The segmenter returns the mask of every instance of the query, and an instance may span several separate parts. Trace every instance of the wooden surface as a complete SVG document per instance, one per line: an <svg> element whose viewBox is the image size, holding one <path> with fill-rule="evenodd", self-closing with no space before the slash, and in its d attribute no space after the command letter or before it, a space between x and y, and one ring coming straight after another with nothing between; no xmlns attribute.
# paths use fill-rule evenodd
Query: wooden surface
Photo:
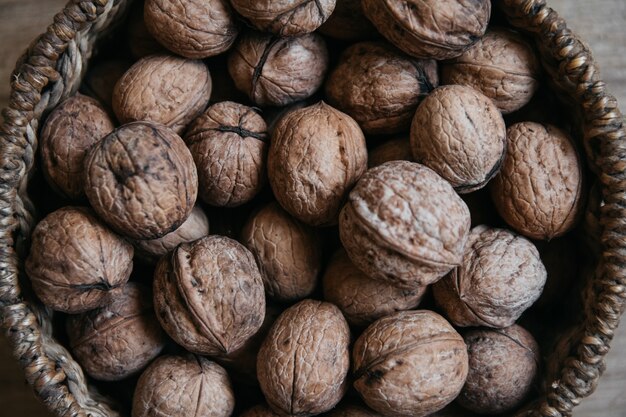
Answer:
<svg viewBox="0 0 626 417"><path fill-rule="evenodd" d="M626 0L549 0L549 4L567 19L570 26L575 30L588 42L601 65L604 78L613 93L621 101L623 111L626 107ZM51 20L54 13L60 10L66 0L0 0L0 108L5 106L8 95L8 78L18 56L33 38L40 33ZM595 394L584 401L580 407L576 409L575 417L626 417L626 330L620 329L608 358L608 367ZM10 351L4 339L0 338L0 415L22 417L51 417L33 397L29 388L24 382L19 368L10 355Z"/></svg>

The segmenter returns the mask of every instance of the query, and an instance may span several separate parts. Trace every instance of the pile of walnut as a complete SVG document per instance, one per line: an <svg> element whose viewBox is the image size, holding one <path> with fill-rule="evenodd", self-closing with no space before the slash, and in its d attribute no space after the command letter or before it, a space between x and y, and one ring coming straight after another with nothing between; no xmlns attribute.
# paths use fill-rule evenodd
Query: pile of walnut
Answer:
<svg viewBox="0 0 626 417"><path fill-rule="evenodd" d="M41 170L50 186L63 197L63 207L47 215L35 228L26 268L36 295L46 305L67 315L68 347L88 375L97 380L114 381L140 375L132 403L132 417L240 416L405 416L495 414L513 411L538 392L539 347L531 334L515 322L541 296L548 274L536 246L567 233L577 224L583 203L583 163L567 131L532 121L534 95L542 75L534 50L521 34L488 25L492 13L490 0L177 0L146 0L130 16L117 57L102 59L86 75L81 93L67 99L49 114L39 134ZM259 386L266 402L250 408L255 388ZM522 123L506 123L503 114L511 113ZM492 203L498 214L484 214Z"/></svg>

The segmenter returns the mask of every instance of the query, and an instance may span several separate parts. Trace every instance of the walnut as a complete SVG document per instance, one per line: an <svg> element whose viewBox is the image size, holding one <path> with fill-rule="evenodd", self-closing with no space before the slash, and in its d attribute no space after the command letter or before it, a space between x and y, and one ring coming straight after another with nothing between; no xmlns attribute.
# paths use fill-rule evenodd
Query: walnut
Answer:
<svg viewBox="0 0 626 417"><path fill-rule="evenodd" d="M254 254L260 269L268 296L283 302L292 302L305 298L312 293L317 284L322 261L322 242L315 230L293 218L276 203L270 203L255 213L248 221L243 230L241 238L242 243Z"/></svg>
<svg viewBox="0 0 626 417"><path fill-rule="evenodd" d="M132 270L133 249L130 244L107 229L88 209L79 207L65 207L46 216L36 227L32 235L32 243L25 267L35 293L44 304L58 311L69 313L81 313L105 305L109 300L110 293L127 283Z"/></svg>
<svg viewBox="0 0 626 417"><path fill-rule="evenodd" d="M466 86L446 86L436 90L422 102L414 116L411 128L411 148L415 160L431 168L449 182L460 193L468 193L484 187L497 173L505 156L507 145L506 126L500 112L490 99Z"/></svg>
<svg viewBox="0 0 626 417"><path fill-rule="evenodd" d="M76 200L84 198L83 166L85 155L89 148L114 130L115 126L106 112L96 100L80 94L76 94L64 101L52 111L46 120L40 135L40 144L43 174L51 187L67 198Z"/></svg>
<svg viewBox="0 0 626 417"><path fill-rule="evenodd" d="M154 314L151 295L147 288L134 283L128 283L110 303L98 309L83 314L68 317L67 325L70 347L79 362L89 375L98 380L111 381L121 380L137 373L149 364L160 353L165 343L165 337Z"/></svg>
<svg viewBox="0 0 626 417"><path fill-rule="evenodd" d="M360 0L336 0L336 5L334 10L326 22L320 26L319 32L327 36L338 39L348 41L356 41L369 39L378 35L371 22L366 18L363 12Z"/></svg>
<svg viewBox="0 0 626 417"><path fill-rule="evenodd" d="M370 151L368 155L368 167L371 168L381 165L387 162L401 160L412 161L413 157L412 156L409 137L406 135L387 140Z"/></svg>
<svg viewBox="0 0 626 417"><path fill-rule="evenodd" d="M323 279L324 289L324 299L334 304L340 308L349 323L354 326L366 326L377 319L398 311L413 309L419 304L425 292L427 287L417 287L413 289L403 289L392 286L387 282L380 281L371 279L355 267L347 256L345 251L341 250L335 254L327 268Z"/></svg>
<svg viewBox="0 0 626 417"><path fill-rule="evenodd" d="M314 94L322 85L328 66L328 53L325 42L322 37L314 33L298 37L284 38L278 38L265 34L252 32L241 36L234 49L230 53L228 60L228 70L238 89L247 94L252 101L258 105L284 106L304 99Z"/></svg>
<svg viewBox="0 0 626 417"><path fill-rule="evenodd" d="M199 188L200 197L208 204L216 206L232 207L241 205L251 200L259 193L266 181L266 158L268 145L267 125L256 109L232 102L222 102L213 105L202 115L193 122L185 136L185 141L188 145L198 170Z"/></svg>
<svg viewBox="0 0 626 417"><path fill-rule="evenodd" d="M252 25L259 30L276 34L285 37L306 34L314 31L328 19L335 7L336 0L230 0L234 9Z"/></svg>
<svg viewBox="0 0 626 417"><path fill-rule="evenodd" d="M487 32L485 36L462 55L442 66L442 81L446 84L456 84L470 86L491 99L502 113L507 114L520 109L529 102L539 87L540 63L531 46L522 36L515 32L507 29L494 29Z"/></svg>
<svg viewBox="0 0 626 417"><path fill-rule="evenodd" d="M361 406L349 404L347 405L343 405L337 408L328 414L328 417L382 417L379 413L374 412L374 411Z"/></svg>
<svg viewBox="0 0 626 417"><path fill-rule="evenodd" d="M143 58L134 64L121 78L115 87L113 97L113 109L118 119L123 123L134 121L150 121L163 124L173 129L176 133L181 134L189 123L203 112L209 100L212 86L210 74L205 64L201 62L168 55L154 55Z"/></svg>
<svg viewBox="0 0 626 417"><path fill-rule="evenodd" d="M212 235L194 242L182 244L169 255L160 260L155 271L154 282L155 309L159 320L165 331L179 344L189 351L204 355L225 356L242 347L246 341L258 331L262 324L265 310L265 302L262 280L253 256L243 245L229 238Z"/></svg>
<svg viewBox="0 0 626 417"><path fill-rule="evenodd" d="M361 42L351 46L342 53L338 64L330 74L325 86L326 95L330 104L345 112L355 119L366 134L390 134L406 131L411 124L411 120L420 101L438 86L437 62L433 60L420 60L406 56L394 48L382 42Z"/></svg>
<svg viewBox="0 0 626 417"><path fill-rule="evenodd" d="M444 318L433 312L425 310L400 312L385 317L375 322L365 330L355 343L353 351L353 363L355 378L354 386L368 406L386 416L403 416L422 417L438 411L454 400L463 387L468 371L468 357L464 340Z"/></svg>
<svg viewBox="0 0 626 417"><path fill-rule="evenodd" d="M365 171L367 164L367 152L364 136L357 123L347 115L322 102L287 113L277 124L273 133L268 158L268 173L273 192L281 205L292 215L305 223L315 226L336 224L338 215L347 193Z"/></svg>
<svg viewBox="0 0 626 417"><path fill-rule="evenodd" d="M119 128L106 137L90 150L85 159L85 191L92 206L99 216L115 230L133 239L154 239L159 238L175 230L187 219L195 203L197 192L197 176L192 156L180 137L164 126L148 122L134 122Z"/></svg>
<svg viewBox="0 0 626 417"><path fill-rule="evenodd" d="M363 12L385 38L408 54L420 58L430 58L438 60L450 59L460 55L485 34L491 13L491 1L485 0L362 0Z"/></svg>
<svg viewBox="0 0 626 417"><path fill-rule="evenodd" d="M272 327L258 354L257 369L259 383L269 405L280 414L311 416L330 410L340 401L347 388L347 375L349 367L349 347L350 335L348 325L338 308L329 303L312 300L304 300L286 310L279 317Z"/></svg>
<svg viewBox="0 0 626 417"><path fill-rule="evenodd" d="M267 406L263 404L258 405L253 407L247 410L242 414L238 417L282 417L273 411Z"/></svg>
<svg viewBox="0 0 626 417"><path fill-rule="evenodd" d="M409 289L427 285L436 281L461 263L465 244L470 229L470 216L468 208L448 183L427 167L407 161L392 161L371 169L364 175L351 192L347 203L341 211L339 222L340 238L352 262L370 277L388 282L397 287Z"/></svg>
<svg viewBox="0 0 626 417"><path fill-rule="evenodd" d="M235 403L235 397L227 373L223 368L203 357L189 354L185 356L165 356L158 359L142 374L138 382L133 399L132 412L132 417L192 416L230 417L233 411Z"/></svg>
<svg viewBox="0 0 626 417"><path fill-rule="evenodd" d="M471 230L465 250L462 264L448 275L434 285L434 294L436 302L443 310L448 318L457 326L484 326L500 328L514 324L521 314L539 298L546 280L546 270L534 245L527 239L506 230L479 226Z"/></svg>
<svg viewBox="0 0 626 417"><path fill-rule="evenodd" d="M583 210L582 187L583 178L582 163L576 150L567 134L554 126L528 122L514 124L507 131L508 143L508 155L504 162L499 175L495 177L491 187L492 198L499 213L509 225L524 235L534 239L542 239L549 240L562 235L574 227Z"/></svg>
<svg viewBox="0 0 626 417"><path fill-rule="evenodd" d="M171 51L186 58L199 59L217 55L229 49L233 44L239 32L235 19L228 0L184 0L175 2L164 0L146 0L144 7L144 18L147 29L159 42Z"/></svg>
<svg viewBox="0 0 626 417"><path fill-rule="evenodd" d="M96 99L112 114L112 101L114 88L118 81L129 68L131 64L125 60L108 60L99 63L90 68L86 74L81 86L81 92Z"/></svg>

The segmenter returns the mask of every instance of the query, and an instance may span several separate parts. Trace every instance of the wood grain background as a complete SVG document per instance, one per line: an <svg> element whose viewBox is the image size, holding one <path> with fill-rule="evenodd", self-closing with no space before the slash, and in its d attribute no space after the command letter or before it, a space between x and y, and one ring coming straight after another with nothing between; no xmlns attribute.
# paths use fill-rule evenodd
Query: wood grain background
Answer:
<svg viewBox="0 0 626 417"><path fill-rule="evenodd" d="M626 106L626 0L549 0L549 4L568 20L570 26L582 36L591 46L595 56L601 65L604 78L614 95ZM8 98L9 75L17 58L35 36L42 32L51 21L53 15L61 9L67 0L0 0L0 108L5 106ZM575 417L626 417L626 330L620 329L608 358L608 367L596 392L576 409ZM21 371L11 356L9 347L4 339L0 337L0 416L51 417L33 396L30 389L24 382Z"/></svg>

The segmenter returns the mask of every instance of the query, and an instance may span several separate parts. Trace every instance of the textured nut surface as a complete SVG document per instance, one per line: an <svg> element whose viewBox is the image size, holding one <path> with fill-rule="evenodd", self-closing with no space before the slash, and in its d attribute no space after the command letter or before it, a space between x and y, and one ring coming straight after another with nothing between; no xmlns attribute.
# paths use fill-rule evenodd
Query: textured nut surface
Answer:
<svg viewBox="0 0 626 417"><path fill-rule="evenodd" d="M411 288L427 285L438 280L461 262L470 226L470 216L468 208L448 183L427 167L407 161L393 161L371 169L361 178L350 194L347 202L340 214L339 225L340 238L352 262L362 271L372 278L387 281L398 287Z"/></svg>
<svg viewBox="0 0 626 417"><path fill-rule="evenodd" d="M500 328L512 325L540 296L546 281L547 274L536 247L527 239L506 230L480 226L471 230L465 250L462 264L433 286L436 302L444 311L447 317L457 326L484 326Z"/></svg>
<svg viewBox="0 0 626 417"><path fill-rule="evenodd" d="M149 121L163 124L173 129L176 133L181 134L187 125L205 109L210 97L212 86L209 70L203 62L169 55L152 55L139 60L124 74L115 87L113 97L113 109L120 122L125 123L136 121Z"/></svg>
<svg viewBox="0 0 626 417"><path fill-rule="evenodd" d="M326 415L329 417L379 417L381 415L365 407L360 406L356 405L345 405L339 407L335 409L331 412Z"/></svg>
<svg viewBox="0 0 626 417"><path fill-rule="evenodd" d="M210 205L230 207L238 206L251 200L262 188L266 180L266 159L268 144L267 125L256 109L233 102L222 102L213 105L201 116L195 120L185 135L185 141L189 147L198 171L199 193L203 201Z"/></svg>
<svg viewBox="0 0 626 417"><path fill-rule="evenodd" d="M554 126L528 122L514 124L507 130L508 144L508 153L500 172L492 181L491 192L493 201L499 213L509 225L522 234L531 238L548 240L563 235L574 227L582 210L582 165L578 154L567 134Z"/></svg>
<svg viewBox="0 0 626 417"><path fill-rule="evenodd" d="M278 122L273 133L268 158L268 175L273 192L283 208L299 220L314 226L328 225L336 223L338 215L347 193L366 170L367 164L367 152L364 136L357 123L347 115L322 102L314 105L293 111L287 114Z"/></svg>
<svg viewBox="0 0 626 417"><path fill-rule="evenodd" d="M406 56L396 49L382 42L363 42L352 45L342 53L339 63L330 74L325 86L326 95L330 104L345 112L355 119L366 134L391 134L407 130L420 101L439 85L436 60L421 60Z"/></svg>
<svg viewBox="0 0 626 417"><path fill-rule="evenodd" d="M212 235L189 244L182 244L170 255L161 259L155 272L154 290L155 308L159 320L165 331L180 345L194 353L217 356L228 355L243 346L246 341L258 331L262 324L265 310L265 300L262 280L253 256L244 246L229 238Z"/></svg>
<svg viewBox="0 0 626 417"><path fill-rule="evenodd" d="M280 417L280 415L271 410L269 407L263 404L258 405L253 407L247 410L239 416L241 417Z"/></svg>
<svg viewBox="0 0 626 417"><path fill-rule="evenodd" d="M113 59L100 62L89 69L84 78L80 90L85 94L96 99L108 110L112 110L112 101L114 88L118 81L129 68L130 64L127 60Z"/></svg>
<svg viewBox="0 0 626 417"><path fill-rule="evenodd" d="M506 126L500 112L490 99L469 87L461 86L445 86L436 90L421 103L414 116L411 127L411 148L415 160L431 168L450 183L458 193L468 193L484 187L497 173L505 157L507 145Z"/></svg>
<svg viewBox="0 0 626 417"><path fill-rule="evenodd" d="M377 146L368 153L368 167L371 168L381 165L387 162L401 160L412 161L413 159L410 144L410 140L408 135L391 139Z"/></svg>
<svg viewBox="0 0 626 417"><path fill-rule="evenodd" d="M246 94L254 103L261 105L284 106L309 97L315 93L322 85L328 66L328 52L325 42L321 36L314 33L297 37L279 38L264 34L251 32L241 36L228 58L228 70L238 89Z"/></svg>
<svg viewBox="0 0 626 417"><path fill-rule="evenodd" d="M486 0L361 0L364 13L383 36L396 46L405 52L416 57L441 60L453 58L460 55L485 34L491 13L491 2Z"/></svg>
<svg viewBox="0 0 626 417"><path fill-rule="evenodd" d="M138 372L148 365L161 351L165 343L165 336L159 325L154 313L151 294L148 288L134 283L129 283L119 291L109 304L81 315L68 316L67 324L70 346L77 359L90 376L96 379L108 381L117 381L128 377Z"/></svg>
<svg viewBox="0 0 626 417"><path fill-rule="evenodd" d="M312 300L304 300L284 311L274 324L262 345L258 355L257 370L260 386L269 405L281 414L304 416L310 416L330 410L339 402L347 387L347 373L350 365L348 348L350 337L348 325L338 308L329 303Z"/></svg>
<svg viewBox="0 0 626 417"><path fill-rule="evenodd" d="M360 0L337 0L334 10L326 22L320 26L319 32L327 36L338 39L348 41L355 41L368 39L377 36L377 33L371 22L366 18L363 12Z"/></svg>
<svg viewBox="0 0 626 417"><path fill-rule="evenodd" d="M134 239L153 239L161 237L177 229L189 216L196 200L198 186L196 169L191 154L180 137L164 126L148 122L135 122L120 127L106 137L90 150L85 159L85 191L90 203L98 215L115 230L124 235Z"/></svg>
<svg viewBox="0 0 626 417"><path fill-rule="evenodd" d="M400 312L380 319L367 328L355 343L353 351L353 364L355 375L354 386L368 406L386 416L406 416L419 417L426 416L443 408L455 398L462 389L468 370L468 357L464 340L444 318L433 312L425 310Z"/></svg>
<svg viewBox="0 0 626 417"><path fill-rule="evenodd" d="M131 245L108 229L87 208L65 207L50 214L40 221L33 232L31 248L25 266L35 292L44 304L56 310L68 313L81 313L101 306L109 302L109 293L127 282L133 267L133 249Z"/></svg>

